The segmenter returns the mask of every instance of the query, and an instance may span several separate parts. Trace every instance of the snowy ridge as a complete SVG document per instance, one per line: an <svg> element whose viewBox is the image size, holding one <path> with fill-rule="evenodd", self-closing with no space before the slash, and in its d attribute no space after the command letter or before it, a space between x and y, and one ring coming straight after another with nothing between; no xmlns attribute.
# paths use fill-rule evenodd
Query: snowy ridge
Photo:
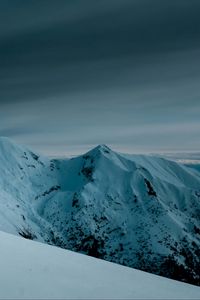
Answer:
<svg viewBox="0 0 200 300"><path fill-rule="evenodd" d="M73 252L16 237L6 233L0 232L1 249L0 264L3 271L0 275L0 299L199 299L200 293L200 288L190 285L150 274L136 270L75 253Z"/></svg>
<svg viewBox="0 0 200 300"><path fill-rule="evenodd" d="M103 145L97 147L83 155L70 159L55 159L51 160L22 147L16 145L7 139L1 138L0 143L0 226L1 230L62 247L135 268L176 279L199 285L200 281L199 269L200 263L200 173L193 169L163 158L151 156L137 155L128 155L117 153Z"/></svg>

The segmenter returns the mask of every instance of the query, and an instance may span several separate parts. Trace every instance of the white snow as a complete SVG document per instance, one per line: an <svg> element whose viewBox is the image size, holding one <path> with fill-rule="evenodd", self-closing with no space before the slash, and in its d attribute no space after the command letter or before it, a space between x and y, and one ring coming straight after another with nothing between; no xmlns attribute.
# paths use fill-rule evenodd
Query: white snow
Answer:
<svg viewBox="0 0 200 300"><path fill-rule="evenodd" d="M0 275L0 298L3 299L200 299L200 288L195 286L168 279L119 265L72 252L37 242L31 241L5 233L0 232L0 266L1 270Z"/></svg>

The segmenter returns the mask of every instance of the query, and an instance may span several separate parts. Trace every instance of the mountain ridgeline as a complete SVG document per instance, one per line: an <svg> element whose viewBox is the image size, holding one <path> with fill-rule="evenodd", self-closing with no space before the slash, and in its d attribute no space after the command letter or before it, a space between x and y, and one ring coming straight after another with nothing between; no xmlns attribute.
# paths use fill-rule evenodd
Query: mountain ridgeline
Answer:
<svg viewBox="0 0 200 300"><path fill-rule="evenodd" d="M128 155L116 153L104 145L99 146L85 154L71 159L50 159L35 153L26 148L15 144L6 138L0 138L0 230L22 236L26 238L40 241L124 265L193 284L200 285L200 173L188 167L166 159L154 156L134 155Z"/></svg>

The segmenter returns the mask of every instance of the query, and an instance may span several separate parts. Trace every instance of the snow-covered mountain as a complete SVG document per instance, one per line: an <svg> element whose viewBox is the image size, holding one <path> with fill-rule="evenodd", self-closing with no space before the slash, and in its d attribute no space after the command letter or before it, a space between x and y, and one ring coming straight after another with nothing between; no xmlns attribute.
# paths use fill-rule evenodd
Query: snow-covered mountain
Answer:
<svg viewBox="0 0 200 300"><path fill-rule="evenodd" d="M26 240L6 233L0 232L1 253L0 258L1 271L0 276L0 299L199 299L200 293L200 288L195 286L157 276L94 258L36 242Z"/></svg>
<svg viewBox="0 0 200 300"><path fill-rule="evenodd" d="M6 138L0 138L0 230L24 236L24 237L37 240L135 268L176 279L200 285L200 173L196 170L166 159L152 156L126 155L117 153L105 146L99 146L81 156L70 159L50 159L34 153L28 149L14 144Z"/></svg>

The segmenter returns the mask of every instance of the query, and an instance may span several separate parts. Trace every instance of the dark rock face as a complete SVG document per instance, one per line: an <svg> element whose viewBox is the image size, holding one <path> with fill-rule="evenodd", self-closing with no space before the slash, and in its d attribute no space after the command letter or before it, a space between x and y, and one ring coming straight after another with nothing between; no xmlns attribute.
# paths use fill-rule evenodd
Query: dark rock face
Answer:
<svg viewBox="0 0 200 300"><path fill-rule="evenodd" d="M107 260L112 262L119 263L126 266L135 268L152 273L170 278L197 285L200 285L200 278L199 274L200 262L199 258L200 254L199 247L192 245L187 242L183 243L177 248L171 247L169 241L169 247L165 247L173 254L165 255L161 255L154 252L151 247L146 245L146 239L141 245L140 250L136 251L134 250L134 246L132 243L123 241L124 234L120 228L116 228L111 231L106 230L99 234L97 229L95 233L89 234L87 231L85 232L83 227L74 225L73 229L67 231L68 243L66 248L99 258ZM118 243L113 243L114 236L117 236ZM103 227L99 222L97 228L99 229ZM164 240L160 244L165 245ZM182 263L178 261L182 258ZM138 235L136 231L134 235Z"/></svg>
<svg viewBox="0 0 200 300"><path fill-rule="evenodd" d="M19 235L25 238L26 239L34 240L36 238L35 234L34 234L28 229L22 229L19 231Z"/></svg>
<svg viewBox="0 0 200 300"><path fill-rule="evenodd" d="M156 192L155 192L153 187L149 180L148 180L145 178L144 180L148 190L148 195L156 197L157 196Z"/></svg>

